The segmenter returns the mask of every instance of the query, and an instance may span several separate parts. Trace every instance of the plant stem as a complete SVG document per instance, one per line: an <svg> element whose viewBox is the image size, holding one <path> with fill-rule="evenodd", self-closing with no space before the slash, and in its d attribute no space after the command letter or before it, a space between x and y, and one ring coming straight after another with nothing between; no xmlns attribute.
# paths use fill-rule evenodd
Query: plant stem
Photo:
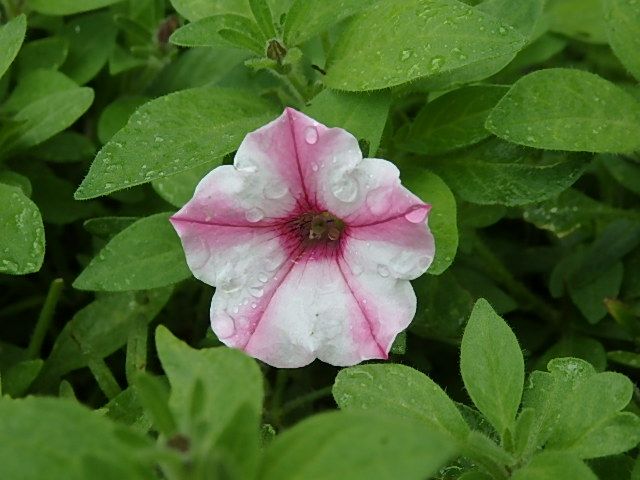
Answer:
<svg viewBox="0 0 640 480"><path fill-rule="evenodd" d="M44 339L52 321L56 306L59 300L64 284L63 279L59 278L52 281L47 294L45 301L41 310L32 336L27 349L28 358L38 358Z"/></svg>
<svg viewBox="0 0 640 480"><path fill-rule="evenodd" d="M103 359L91 358L87 358L88 366L96 380L100 388L108 399L111 400L121 392L121 389L111 370Z"/></svg>
<svg viewBox="0 0 640 480"><path fill-rule="evenodd" d="M302 395L284 404L280 410L281 415L285 415L290 412L300 407L313 402L317 400L331 395L333 387L329 386L324 388L316 390L304 395Z"/></svg>

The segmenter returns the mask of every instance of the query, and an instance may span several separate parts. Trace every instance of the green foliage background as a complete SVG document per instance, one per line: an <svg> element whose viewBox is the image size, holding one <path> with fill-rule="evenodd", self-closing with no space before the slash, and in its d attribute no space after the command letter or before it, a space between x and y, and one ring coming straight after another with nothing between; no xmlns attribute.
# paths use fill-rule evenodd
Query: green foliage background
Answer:
<svg viewBox="0 0 640 480"><path fill-rule="evenodd" d="M640 359L640 0L0 0L0 479L394 479L639 480L640 399L636 385ZM433 206L430 221L438 252L429 272L414 282L419 304L415 320L393 347L391 361L341 369L318 363L295 371L275 370L223 346L210 331L208 310L212 289L192 279L168 216L188 200L199 180L216 165L229 164L244 135L275 118L285 106L294 106L327 125L345 128L358 138L364 155L389 159L400 168L404 184Z"/></svg>

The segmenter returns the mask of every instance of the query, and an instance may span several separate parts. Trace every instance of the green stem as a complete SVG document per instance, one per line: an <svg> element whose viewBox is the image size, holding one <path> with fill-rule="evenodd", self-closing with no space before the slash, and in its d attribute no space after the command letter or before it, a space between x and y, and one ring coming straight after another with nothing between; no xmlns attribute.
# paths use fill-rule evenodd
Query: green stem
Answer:
<svg viewBox="0 0 640 480"><path fill-rule="evenodd" d="M522 283L516 279L497 256L491 251L483 240L478 236L475 237L475 248L476 252L486 263L497 282L503 286L508 292L523 308L532 312L539 316L541 319L555 323L559 321L560 317L559 313L545 302L544 300L532 292Z"/></svg>
<svg viewBox="0 0 640 480"><path fill-rule="evenodd" d="M41 310L31 339L27 349L27 354L29 358L38 358L44 339L52 321L56 306L59 300L65 282L59 278L52 281L46 298L43 306Z"/></svg>
<svg viewBox="0 0 640 480"><path fill-rule="evenodd" d="M316 390L304 395L302 395L284 404L280 410L280 412L283 416L290 412L307 404L328 396L332 394L332 387L330 386L320 389Z"/></svg>
<svg viewBox="0 0 640 480"><path fill-rule="evenodd" d="M108 399L112 399L121 393L121 389L111 370L103 359L92 358L88 358L87 361L89 368L96 380L100 388Z"/></svg>
<svg viewBox="0 0 640 480"><path fill-rule="evenodd" d="M125 367L126 375L128 383L132 384L137 373L145 370L147 359L147 327L145 321L144 316L140 315L135 321L136 323L127 340Z"/></svg>
<svg viewBox="0 0 640 480"><path fill-rule="evenodd" d="M276 374L276 377L270 404L270 409L271 417L274 423L279 424L282 416L282 399L288 378L288 374L287 370L279 369Z"/></svg>

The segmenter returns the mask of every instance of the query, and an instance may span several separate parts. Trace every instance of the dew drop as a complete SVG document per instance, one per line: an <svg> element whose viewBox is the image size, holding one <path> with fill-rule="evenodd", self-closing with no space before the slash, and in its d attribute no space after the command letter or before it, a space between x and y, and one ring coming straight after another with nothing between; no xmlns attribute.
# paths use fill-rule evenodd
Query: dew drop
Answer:
<svg viewBox="0 0 640 480"><path fill-rule="evenodd" d="M315 172L317 172L319 167L318 166L316 163L313 163L312 166L312 170Z"/></svg>
<svg viewBox="0 0 640 480"><path fill-rule="evenodd" d="M247 221L254 223L259 221L263 219L264 218L264 214L262 210L256 207L250 209L246 211L245 218L246 216Z"/></svg>
<svg viewBox="0 0 640 480"><path fill-rule="evenodd" d="M375 215L381 215L388 211L390 207L389 196L391 192L388 188L382 187L378 187L368 192L366 199L366 204L370 211Z"/></svg>
<svg viewBox="0 0 640 480"><path fill-rule="evenodd" d="M222 339L227 338L231 336L235 333L235 325L232 319L228 316L224 316L216 319L213 323L213 328L217 336Z"/></svg>
<svg viewBox="0 0 640 480"><path fill-rule="evenodd" d="M405 219L412 223L420 223L424 222L428 213L429 209L424 206L419 206L413 209L405 215Z"/></svg>
<svg viewBox="0 0 640 480"><path fill-rule="evenodd" d="M268 280L268 276L266 273L262 272L258 275L258 280L263 283L266 283Z"/></svg>
<svg viewBox="0 0 640 480"><path fill-rule="evenodd" d="M257 298L258 298L262 297L264 293L264 289L261 287L250 287L249 289L249 293L253 296Z"/></svg>
<svg viewBox="0 0 640 480"><path fill-rule="evenodd" d="M288 189L287 185L283 182L278 180L264 187L264 194L266 198L275 200L284 197L288 193Z"/></svg>
<svg viewBox="0 0 640 480"><path fill-rule="evenodd" d="M431 71L435 72L440 70L443 66L445 62L445 58L442 56L438 55L434 57L433 57L430 62L430 67Z"/></svg>
<svg viewBox="0 0 640 480"><path fill-rule="evenodd" d="M304 138L307 144L313 145L317 143L318 139L318 132L316 128L312 126L310 126L305 129L304 134Z"/></svg>
<svg viewBox="0 0 640 480"><path fill-rule="evenodd" d="M508 31L505 27L501 26L500 26L498 31L500 35L506 35L507 31Z"/></svg>
<svg viewBox="0 0 640 480"><path fill-rule="evenodd" d="M388 267L387 267L384 265L380 264L377 268L377 271L380 276L384 278L388 277L390 273Z"/></svg>
<svg viewBox="0 0 640 480"><path fill-rule="evenodd" d="M412 53L413 52L409 49L405 50L403 50L401 54L401 60L404 61L410 58Z"/></svg>
<svg viewBox="0 0 640 480"><path fill-rule="evenodd" d="M239 290L240 286L239 282L235 279L231 278L226 278L228 279L224 279L220 284L219 287L223 292L228 293L232 293Z"/></svg>
<svg viewBox="0 0 640 480"><path fill-rule="evenodd" d="M339 200L346 203L352 202L356 199L358 191L358 185L356 180L349 174L345 174L340 178L333 183L331 187L331 190L334 196Z"/></svg>

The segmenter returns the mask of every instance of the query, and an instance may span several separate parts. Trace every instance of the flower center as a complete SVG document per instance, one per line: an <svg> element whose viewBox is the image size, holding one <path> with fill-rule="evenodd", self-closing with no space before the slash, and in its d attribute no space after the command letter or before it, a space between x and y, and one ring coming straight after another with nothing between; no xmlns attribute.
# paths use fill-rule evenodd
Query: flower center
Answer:
<svg viewBox="0 0 640 480"><path fill-rule="evenodd" d="M335 242L339 240L344 230L345 226L344 222L329 212L325 211L320 213L314 213L308 212L301 215L295 222L303 241L316 243L317 242Z"/></svg>

